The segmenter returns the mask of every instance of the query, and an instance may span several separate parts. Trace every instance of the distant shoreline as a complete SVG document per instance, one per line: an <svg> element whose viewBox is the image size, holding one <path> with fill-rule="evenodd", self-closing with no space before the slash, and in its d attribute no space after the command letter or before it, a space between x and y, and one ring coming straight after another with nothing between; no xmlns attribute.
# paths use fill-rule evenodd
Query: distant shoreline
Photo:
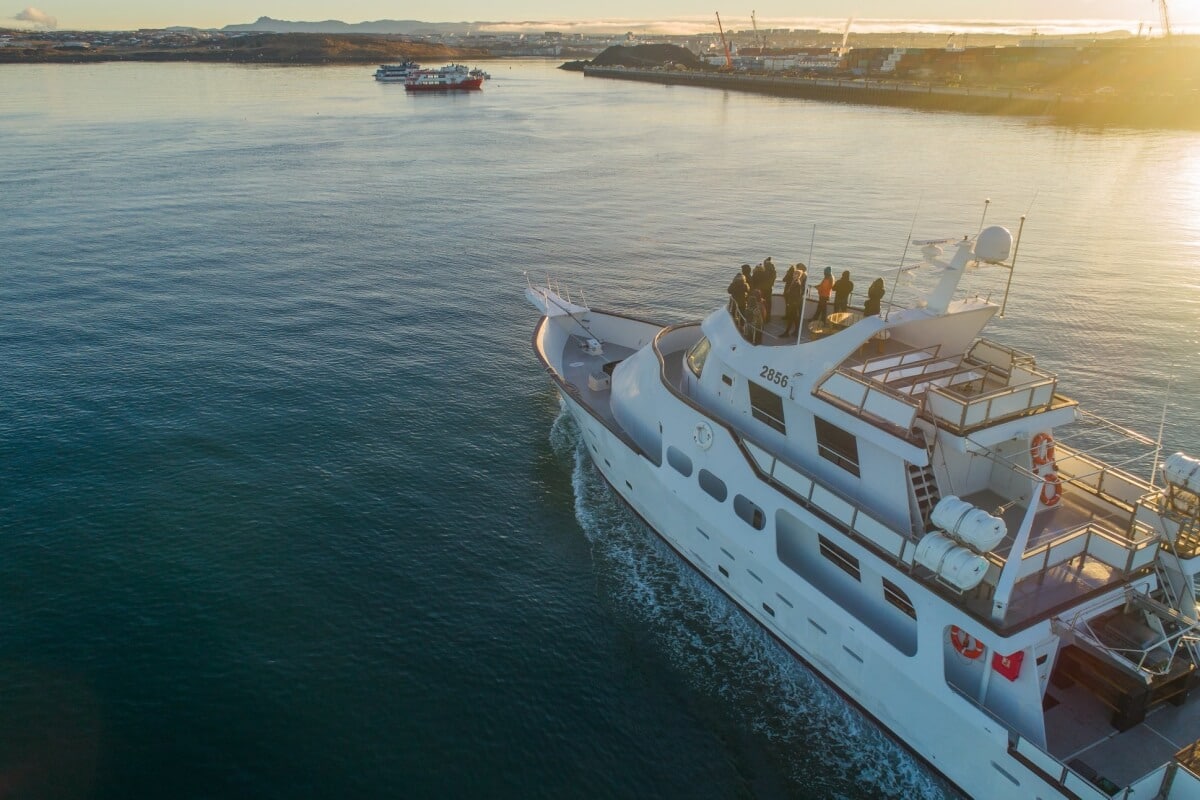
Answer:
<svg viewBox="0 0 1200 800"><path fill-rule="evenodd" d="M1200 116L1191 103L1179 103L1173 98L1114 98L1103 96L925 85L893 81L834 78L807 78L688 72L589 66L582 69L584 76L723 89L838 103L900 107L925 110L1008 116L1041 117L1063 124L1102 125L1148 128L1200 129Z"/></svg>
<svg viewBox="0 0 1200 800"><path fill-rule="evenodd" d="M199 42L192 40L104 44L100 46L79 42L11 44L0 48L0 64L31 63L82 64L112 62L187 62L295 65L378 64L407 60L426 61L481 60L492 57L488 51L474 48L451 47L440 43L416 42L392 36L378 35L280 34L250 34L216 40Z"/></svg>

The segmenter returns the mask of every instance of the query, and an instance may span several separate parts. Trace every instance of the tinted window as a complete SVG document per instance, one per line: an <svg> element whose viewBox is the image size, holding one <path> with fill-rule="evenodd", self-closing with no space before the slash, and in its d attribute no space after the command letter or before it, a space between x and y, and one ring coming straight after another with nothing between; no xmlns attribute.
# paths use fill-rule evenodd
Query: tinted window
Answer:
<svg viewBox="0 0 1200 800"><path fill-rule="evenodd" d="M860 580L860 569L858 559L846 551L831 542L823 536L818 536L820 552L824 557L844 570L856 580Z"/></svg>
<svg viewBox="0 0 1200 800"><path fill-rule="evenodd" d="M748 524L757 530L762 530L765 526L765 517L762 509L743 495L737 494L734 500L734 509L736 514Z"/></svg>
<svg viewBox="0 0 1200 800"><path fill-rule="evenodd" d="M782 398L760 385L752 381L747 381L749 392L751 410L754 417L782 433L786 433L784 419Z"/></svg>
<svg viewBox="0 0 1200 800"><path fill-rule="evenodd" d="M698 378L702 375L703 368L711 348L710 341L705 337L703 337L686 352L686 363L693 374Z"/></svg>
<svg viewBox="0 0 1200 800"><path fill-rule="evenodd" d="M848 432L824 420L814 417L817 444L819 454L856 476L860 475L859 468L859 463L856 438Z"/></svg>
<svg viewBox="0 0 1200 800"><path fill-rule="evenodd" d="M673 446L669 446L667 450L667 461L674 469L686 477L690 477L692 473L693 468L691 459L684 453Z"/></svg>
<svg viewBox="0 0 1200 800"><path fill-rule="evenodd" d="M698 474L698 480L702 489L712 497L720 502L724 502L727 497L727 489L725 483L711 473L704 469L701 469Z"/></svg>

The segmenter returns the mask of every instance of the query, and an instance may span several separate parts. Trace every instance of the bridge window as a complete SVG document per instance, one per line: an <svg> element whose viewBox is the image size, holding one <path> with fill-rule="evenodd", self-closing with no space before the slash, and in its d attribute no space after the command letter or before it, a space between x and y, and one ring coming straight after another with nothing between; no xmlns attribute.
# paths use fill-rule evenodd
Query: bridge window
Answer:
<svg viewBox="0 0 1200 800"><path fill-rule="evenodd" d="M786 434L786 427L784 421L783 402L781 397L753 381L746 381L749 389L750 405L753 417L782 433Z"/></svg>
<svg viewBox="0 0 1200 800"><path fill-rule="evenodd" d="M711 349L711 345L709 341L706 337L702 337L686 352L686 362L690 370L697 378L701 377L702 372L707 358Z"/></svg>
<svg viewBox="0 0 1200 800"><path fill-rule="evenodd" d="M814 417L817 444L819 454L856 476L860 475L857 441L854 435L818 417Z"/></svg>

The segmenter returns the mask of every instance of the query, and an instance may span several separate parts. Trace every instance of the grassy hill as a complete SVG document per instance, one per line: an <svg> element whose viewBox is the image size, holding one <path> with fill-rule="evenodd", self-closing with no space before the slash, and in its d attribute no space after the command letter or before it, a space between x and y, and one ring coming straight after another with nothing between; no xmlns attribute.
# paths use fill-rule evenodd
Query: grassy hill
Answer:
<svg viewBox="0 0 1200 800"><path fill-rule="evenodd" d="M205 43L189 46L166 45L150 41L135 45L94 46L87 50L58 48L53 40L40 41L26 33L29 46L0 48L0 63L83 63L119 60L132 61L194 61L288 64L385 63L409 58L418 61L440 61L487 57L487 52L407 41L398 37L382 35L291 34L255 34L227 39L218 43Z"/></svg>

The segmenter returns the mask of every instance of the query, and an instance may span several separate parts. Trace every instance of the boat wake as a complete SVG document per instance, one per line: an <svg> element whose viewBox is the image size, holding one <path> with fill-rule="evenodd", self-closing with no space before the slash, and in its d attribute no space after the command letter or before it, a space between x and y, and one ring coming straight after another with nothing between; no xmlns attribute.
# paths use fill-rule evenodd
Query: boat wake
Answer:
<svg viewBox="0 0 1200 800"><path fill-rule="evenodd" d="M550 443L561 460L572 464L575 515L590 543L603 592L619 612L637 620L695 690L718 698L737 724L766 740L768 749L776 751L788 777L807 794L840 797L869 796L943 798L955 793L805 666L673 552L615 497L588 457L581 434L570 415L562 411L550 429Z"/></svg>

